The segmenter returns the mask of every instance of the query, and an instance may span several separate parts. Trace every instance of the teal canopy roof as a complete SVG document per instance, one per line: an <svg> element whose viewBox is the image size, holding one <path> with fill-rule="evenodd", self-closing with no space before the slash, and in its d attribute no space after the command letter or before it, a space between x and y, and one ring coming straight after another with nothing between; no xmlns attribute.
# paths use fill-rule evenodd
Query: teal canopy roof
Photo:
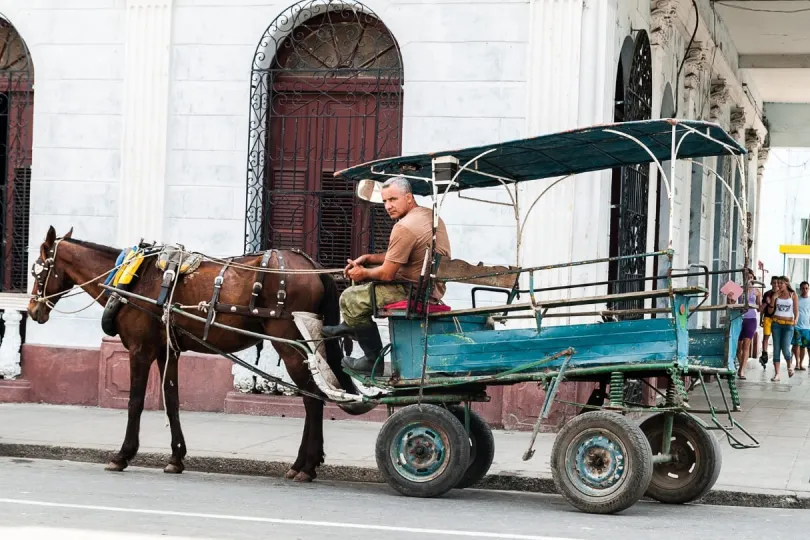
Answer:
<svg viewBox="0 0 810 540"><path fill-rule="evenodd" d="M614 168L626 165L652 163L652 157L640 144L626 137L606 130L611 130L631 136L643 143L661 163L670 159L674 125L676 141L682 141L676 159L690 159L731 154L742 155L747 151L716 123L674 119L661 119L607 124L490 145L416 155L381 159L336 172L335 176L357 181L368 179L383 181L394 175L404 174L410 177L414 193L418 195L428 195L433 193L429 182L412 179L418 177L428 179L432 178L432 160L437 157L452 156L459 159L459 167L488 151L457 176L458 184L451 191L502 185L498 178L508 181L520 182Z"/></svg>

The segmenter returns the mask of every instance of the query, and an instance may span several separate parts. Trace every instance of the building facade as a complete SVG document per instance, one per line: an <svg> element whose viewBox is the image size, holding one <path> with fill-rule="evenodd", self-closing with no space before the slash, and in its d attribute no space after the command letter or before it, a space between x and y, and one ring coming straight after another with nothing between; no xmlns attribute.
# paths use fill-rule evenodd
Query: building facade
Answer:
<svg viewBox="0 0 810 540"><path fill-rule="evenodd" d="M553 186L531 210L518 216L524 232L519 241L512 209L451 198L444 212L454 256L475 263L536 265L646 252L673 245L677 269L693 262L721 270L742 264L740 217L756 228L759 184L769 138L754 84L739 70L737 50L723 21L707 0L527 0L438 2L403 0L269 2L265 0L84 0L67 4L56 0L5 0L0 2L6 46L0 57L0 130L7 138L2 207L3 263L0 300L4 323L1 365L7 381L23 374L17 393L33 400L122 406L127 392L125 355L116 340L102 339L99 308L85 295L59 303L60 310L47 325L26 324L20 312L29 283L28 268L50 224L61 234L74 227L74 237L123 248L140 240L177 243L216 257L275 247L299 247L328 266L340 266L347 257L384 248L391 224L385 214L354 199L351 187L331 177L333 171L375 158L497 142L595 124L673 116L716 121L748 148L746 182L750 216L739 216L727 190L706 172L720 170L738 195L743 183L727 158L677 166L673 191L673 238L668 237L669 204L654 166L584 174ZM647 265L599 265L554 271L540 277L543 286L621 279L625 291L668 269L651 259ZM234 386L255 401L239 410L262 411L256 395L277 392L274 387L220 361L198 359L188 377L211 381L205 366L216 366L217 391L195 390L199 396L225 393ZM530 421L541 393L535 387L498 389L485 410L491 422L513 427ZM241 353L273 373L284 374L270 346ZM520 188L520 209L528 209L551 182ZM470 304L467 287L450 287L445 301L455 307ZM215 404L186 400L187 406L227 411L221 396ZM606 287L589 286L552 295L605 293ZM588 389L571 386L566 395L586 399ZM503 201L501 192L486 190L477 196ZM695 325L718 323L700 315Z"/></svg>

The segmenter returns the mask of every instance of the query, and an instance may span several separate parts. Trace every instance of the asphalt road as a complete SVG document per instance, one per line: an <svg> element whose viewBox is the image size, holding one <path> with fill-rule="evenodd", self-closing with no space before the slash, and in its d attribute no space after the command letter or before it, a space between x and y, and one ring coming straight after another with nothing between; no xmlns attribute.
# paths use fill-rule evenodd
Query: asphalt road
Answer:
<svg viewBox="0 0 810 540"><path fill-rule="evenodd" d="M596 516L579 513L558 496L473 490L455 491L439 499L416 499L399 496L384 485L319 482L307 485L293 484L282 480L187 472L179 476L166 475L158 470L133 468L118 474L105 472L102 465L65 462L0 458L0 540L28 540L47 539L74 540L281 539L377 539L450 538L454 537L557 540L593 539L649 540L653 533L680 540L695 539L728 540L802 538L810 528L810 511L708 506L668 506L643 501L618 516Z"/></svg>

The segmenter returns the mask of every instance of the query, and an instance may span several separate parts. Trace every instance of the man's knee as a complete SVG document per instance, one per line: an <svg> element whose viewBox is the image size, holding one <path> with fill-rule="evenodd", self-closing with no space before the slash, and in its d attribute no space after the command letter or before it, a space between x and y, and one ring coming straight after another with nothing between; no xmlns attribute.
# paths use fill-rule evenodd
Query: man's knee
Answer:
<svg viewBox="0 0 810 540"><path fill-rule="evenodd" d="M341 296L339 301L341 313L345 322L350 326L357 326L371 322L371 317L372 311L371 307L370 294L368 286L363 285L348 287Z"/></svg>

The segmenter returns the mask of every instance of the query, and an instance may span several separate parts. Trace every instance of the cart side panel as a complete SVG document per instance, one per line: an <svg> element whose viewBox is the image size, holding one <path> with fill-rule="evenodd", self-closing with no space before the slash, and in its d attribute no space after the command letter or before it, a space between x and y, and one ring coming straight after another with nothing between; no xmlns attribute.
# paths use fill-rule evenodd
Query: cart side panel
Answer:
<svg viewBox="0 0 810 540"><path fill-rule="evenodd" d="M729 325L719 328L692 329L689 333L689 365L697 365L731 370L735 370L735 358L737 353L738 341L741 331L742 321L740 316L731 316Z"/></svg>
<svg viewBox="0 0 810 540"><path fill-rule="evenodd" d="M677 360L679 351L688 350L688 343L679 343L675 320L668 318L548 327L540 329L522 329L459 331L453 327L451 332L428 334L427 374L468 375L488 375L524 366L571 347L576 350L568 368L630 364L672 362ZM419 321L400 320L391 320L391 326L396 337L392 358L393 371L402 379L415 379L421 377L424 348L424 335ZM561 358L527 371L541 371L558 367L563 362Z"/></svg>

